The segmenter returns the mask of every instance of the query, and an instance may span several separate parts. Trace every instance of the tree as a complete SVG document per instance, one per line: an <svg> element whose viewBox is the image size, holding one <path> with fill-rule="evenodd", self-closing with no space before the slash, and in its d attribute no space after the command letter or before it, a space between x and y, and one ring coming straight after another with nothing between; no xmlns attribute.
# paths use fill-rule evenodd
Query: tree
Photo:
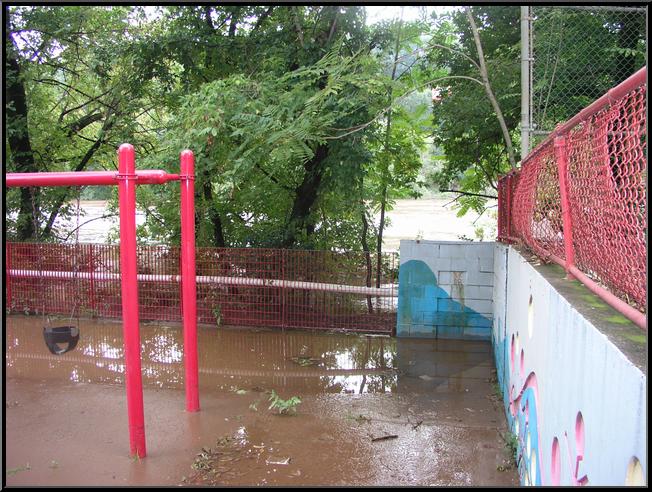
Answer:
<svg viewBox="0 0 652 492"><path fill-rule="evenodd" d="M218 76L214 81L201 83L198 77L192 79L197 91L181 99L174 125L177 129L167 135L164 140L192 147L198 151L197 168L199 242L209 245L358 249L371 238L365 199L371 188L364 183L381 161L375 161L379 111L385 105L388 86L374 50L380 54L391 38L384 29L368 30L364 24L364 9L348 7L277 7L272 11L253 13L248 25L235 33L240 52L257 51L254 71L251 57L235 58L229 50L222 58L234 64L230 75L204 70L204 78ZM175 218L171 215L149 219L147 229L154 234L173 240L179 235ZM205 11L182 8L174 9L175 16L165 22L176 23L183 19L188 33L191 19L201 15L209 19ZM213 26L223 25L222 30L204 39L217 47L227 38L228 17L211 16ZM152 206L159 197L146 197L142 199ZM179 29L165 28L162 33L177 33ZM397 176L406 167L396 166Z"/></svg>
<svg viewBox="0 0 652 492"><path fill-rule="evenodd" d="M370 220L373 207L382 203L386 209L397 193L406 193L417 176L424 125L397 104L409 86L405 70L392 81L387 72L388 56L395 56L396 39L388 26L366 27L364 7L314 6L257 6L203 5L159 7L11 7L7 40L8 84L14 104L7 113L9 170L55 171L60 170L115 169L115 149L127 140L136 146L138 167L164 168L177 173L178 152L189 147L197 154L196 189L198 240L199 245L361 249L377 238L378 228ZM18 220L9 223L9 232L22 239L64 238L54 227L57 217L66 216L75 189L12 190L7 199L8 212L17 212ZM178 242L177 187L156 188L138 187L138 202L148 217L141 233L150 238ZM421 29L404 24L405 33ZM19 104L21 83L25 104Z"/></svg>
<svg viewBox="0 0 652 492"><path fill-rule="evenodd" d="M127 133L137 147L151 146L151 126L155 120L151 86L131 78L125 39L129 39L128 9L123 7L53 7L8 7L6 32L7 84L6 142L9 150L7 170L12 171L81 171L115 164L115 150ZM69 201L76 190L65 188L12 190L6 201L8 211L18 211L15 223L9 222L8 232L20 240L51 240L57 237L54 225L57 217L69 215Z"/></svg>
<svg viewBox="0 0 652 492"><path fill-rule="evenodd" d="M520 119L519 50L519 7L499 6L477 6L464 10L459 10L434 19L428 61L430 70L445 70L446 76L433 86L437 95L433 100L434 144L443 150L446 157L440 170L431 175L433 182L443 190L457 189L465 193L459 200L461 215L471 208L482 213L490 189L495 189L498 177L515 165L513 140L518 142L516 132Z"/></svg>

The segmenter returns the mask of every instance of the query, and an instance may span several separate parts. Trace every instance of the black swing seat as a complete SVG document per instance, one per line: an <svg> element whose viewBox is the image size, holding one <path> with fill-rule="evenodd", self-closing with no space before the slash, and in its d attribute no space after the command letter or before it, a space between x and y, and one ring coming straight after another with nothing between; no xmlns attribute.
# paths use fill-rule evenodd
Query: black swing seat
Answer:
<svg viewBox="0 0 652 492"><path fill-rule="evenodd" d="M44 327L43 334L46 344L51 353L56 355L60 355L72 350L76 347L79 339L79 328L74 326L61 326L57 327ZM67 347L62 347L58 345L59 343L63 344L67 344Z"/></svg>

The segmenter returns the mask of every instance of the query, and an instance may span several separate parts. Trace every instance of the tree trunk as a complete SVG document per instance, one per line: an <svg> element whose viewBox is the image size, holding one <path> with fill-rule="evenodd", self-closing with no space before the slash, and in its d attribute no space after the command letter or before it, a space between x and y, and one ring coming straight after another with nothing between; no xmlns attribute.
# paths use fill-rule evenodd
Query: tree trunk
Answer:
<svg viewBox="0 0 652 492"><path fill-rule="evenodd" d="M377 242L376 288L380 288L381 276L382 252L382 245L385 222L385 216L387 200L387 193L389 177L388 163L385 161L382 171L383 188L381 198L381 211ZM401 8L401 15L396 38L394 58L391 76L391 80L395 81L400 45L400 38L402 26L402 19L403 11ZM387 117L384 148L386 152L389 147L391 130L392 113L391 109L393 94L392 89L390 85L389 96L389 109L387 113Z"/></svg>
<svg viewBox="0 0 652 492"><path fill-rule="evenodd" d="M89 149L77 165L73 170L75 172L79 172L83 171L90 160L103 143L105 132L109 130L113 125L115 121L110 112L109 113L101 130L98 138ZM74 189L71 187L67 187L60 189L62 190L51 211L47 222L43 232L43 236L46 237L50 235L55 221L63 205L67 200L71 190Z"/></svg>
<svg viewBox="0 0 652 492"><path fill-rule="evenodd" d="M7 129L11 128L7 140L16 172L38 172L29 136L28 121L28 109L25 90L21 75L20 67L17 53L10 35L8 15L6 11L5 39L7 48L6 71L6 115ZM25 241L38 238L39 194L39 189L32 187L23 187L20 191L20 206L17 221L17 241Z"/></svg>
<svg viewBox="0 0 652 492"><path fill-rule="evenodd" d="M372 265L369 246L367 240L367 235L369 226L367 220L365 206L364 208L364 201L362 204L362 214L361 212L363 228L361 239L363 250L365 252L366 268L367 273L366 280L366 286L371 288L372 269ZM373 313L373 307L372 303L371 296L367 295L367 304L369 314Z"/></svg>
<svg viewBox="0 0 652 492"><path fill-rule="evenodd" d="M285 236L280 247L287 248L293 247L296 242L298 233L304 230L310 236L314 230L314 225L308 222L311 209L317 198L320 185L323 174L324 168L323 164L328 155L329 150L327 145L319 145L315 151L314 157L304 164L305 173L302 182L295 190L295 197L290 217L287 223Z"/></svg>
<svg viewBox="0 0 652 492"><path fill-rule="evenodd" d="M204 182L203 189L204 197L207 203L209 217L212 229L212 238L213 246L218 247L225 247L225 243L221 218L218 211L214 206L211 185L210 181L208 179Z"/></svg>

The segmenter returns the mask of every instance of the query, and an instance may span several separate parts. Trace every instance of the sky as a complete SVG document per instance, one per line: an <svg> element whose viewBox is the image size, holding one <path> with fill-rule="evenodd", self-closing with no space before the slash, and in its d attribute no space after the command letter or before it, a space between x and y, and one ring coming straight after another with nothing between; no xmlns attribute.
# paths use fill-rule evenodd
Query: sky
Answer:
<svg viewBox="0 0 652 492"><path fill-rule="evenodd" d="M434 6L430 5L422 6L401 6L383 5L381 6L365 6L367 13L367 24L373 24L388 20L399 19L401 14L401 9L403 9L403 21L410 21L418 20L425 9L428 18L435 9L439 13L452 9L451 6Z"/></svg>

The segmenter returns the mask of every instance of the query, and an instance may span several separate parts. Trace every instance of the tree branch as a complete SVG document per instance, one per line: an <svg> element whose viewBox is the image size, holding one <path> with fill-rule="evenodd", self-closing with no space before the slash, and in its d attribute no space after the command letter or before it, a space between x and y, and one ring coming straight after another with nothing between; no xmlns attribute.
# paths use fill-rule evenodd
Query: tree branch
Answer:
<svg viewBox="0 0 652 492"><path fill-rule="evenodd" d="M108 218L118 216L118 214L116 213L112 213L101 216L93 218L86 221L71 230L65 238L63 238L63 242L67 241L75 232L83 226L91 222L96 220Z"/></svg>
<svg viewBox="0 0 652 492"><path fill-rule="evenodd" d="M345 133L334 136L327 136L323 138L326 140L335 140L357 132L369 126L384 114L392 109L395 104L396 103L412 93L428 85L442 80L453 79L463 79L470 80L483 86L483 82L475 78L468 76L445 76L430 80L416 87L411 89L394 99L392 103L381 111L373 118L369 121L363 124L344 129L340 128L332 128L332 130L338 130L345 131Z"/></svg>
<svg viewBox="0 0 652 492"><path fill-rule="evenodd" d="M280 182L276 177L266 171L260 164L256 162L255 167L260 170L263 174L276 184L283 189L284 189L289 192L293 193L294 191L293 189Z"/></svg>
<svg viewBox="0 0 652 492"><path fill-rule="evenodd" d="M258 19L256 23L252 29L252 32L255 32L262 24L266 18L270 16L274 8L274 6L270 6Z"/></svg>
<svg viewBox="0 0 652 492"><path fill-rule="evenodd" d="M473 193L460 190L456 190L442 189L440 188L439 192L448 192L461 194L454 200L456 200L462 196L474 196L486 198L491 199L496 199L499 197L489 195Z"/></svg>
<svg viewBox="0 0 652 492"><path fill-rule="evenodd" d="M484 84L485 90L498 119L508 151L508 156L512 169L516 169L516 162L512 145L511 137L501 110L497 100L492 90L489 80L482 45L480 40L479 33L469 6L464 8L471 27L478 54L480 65L480 71Z"/></svg>

